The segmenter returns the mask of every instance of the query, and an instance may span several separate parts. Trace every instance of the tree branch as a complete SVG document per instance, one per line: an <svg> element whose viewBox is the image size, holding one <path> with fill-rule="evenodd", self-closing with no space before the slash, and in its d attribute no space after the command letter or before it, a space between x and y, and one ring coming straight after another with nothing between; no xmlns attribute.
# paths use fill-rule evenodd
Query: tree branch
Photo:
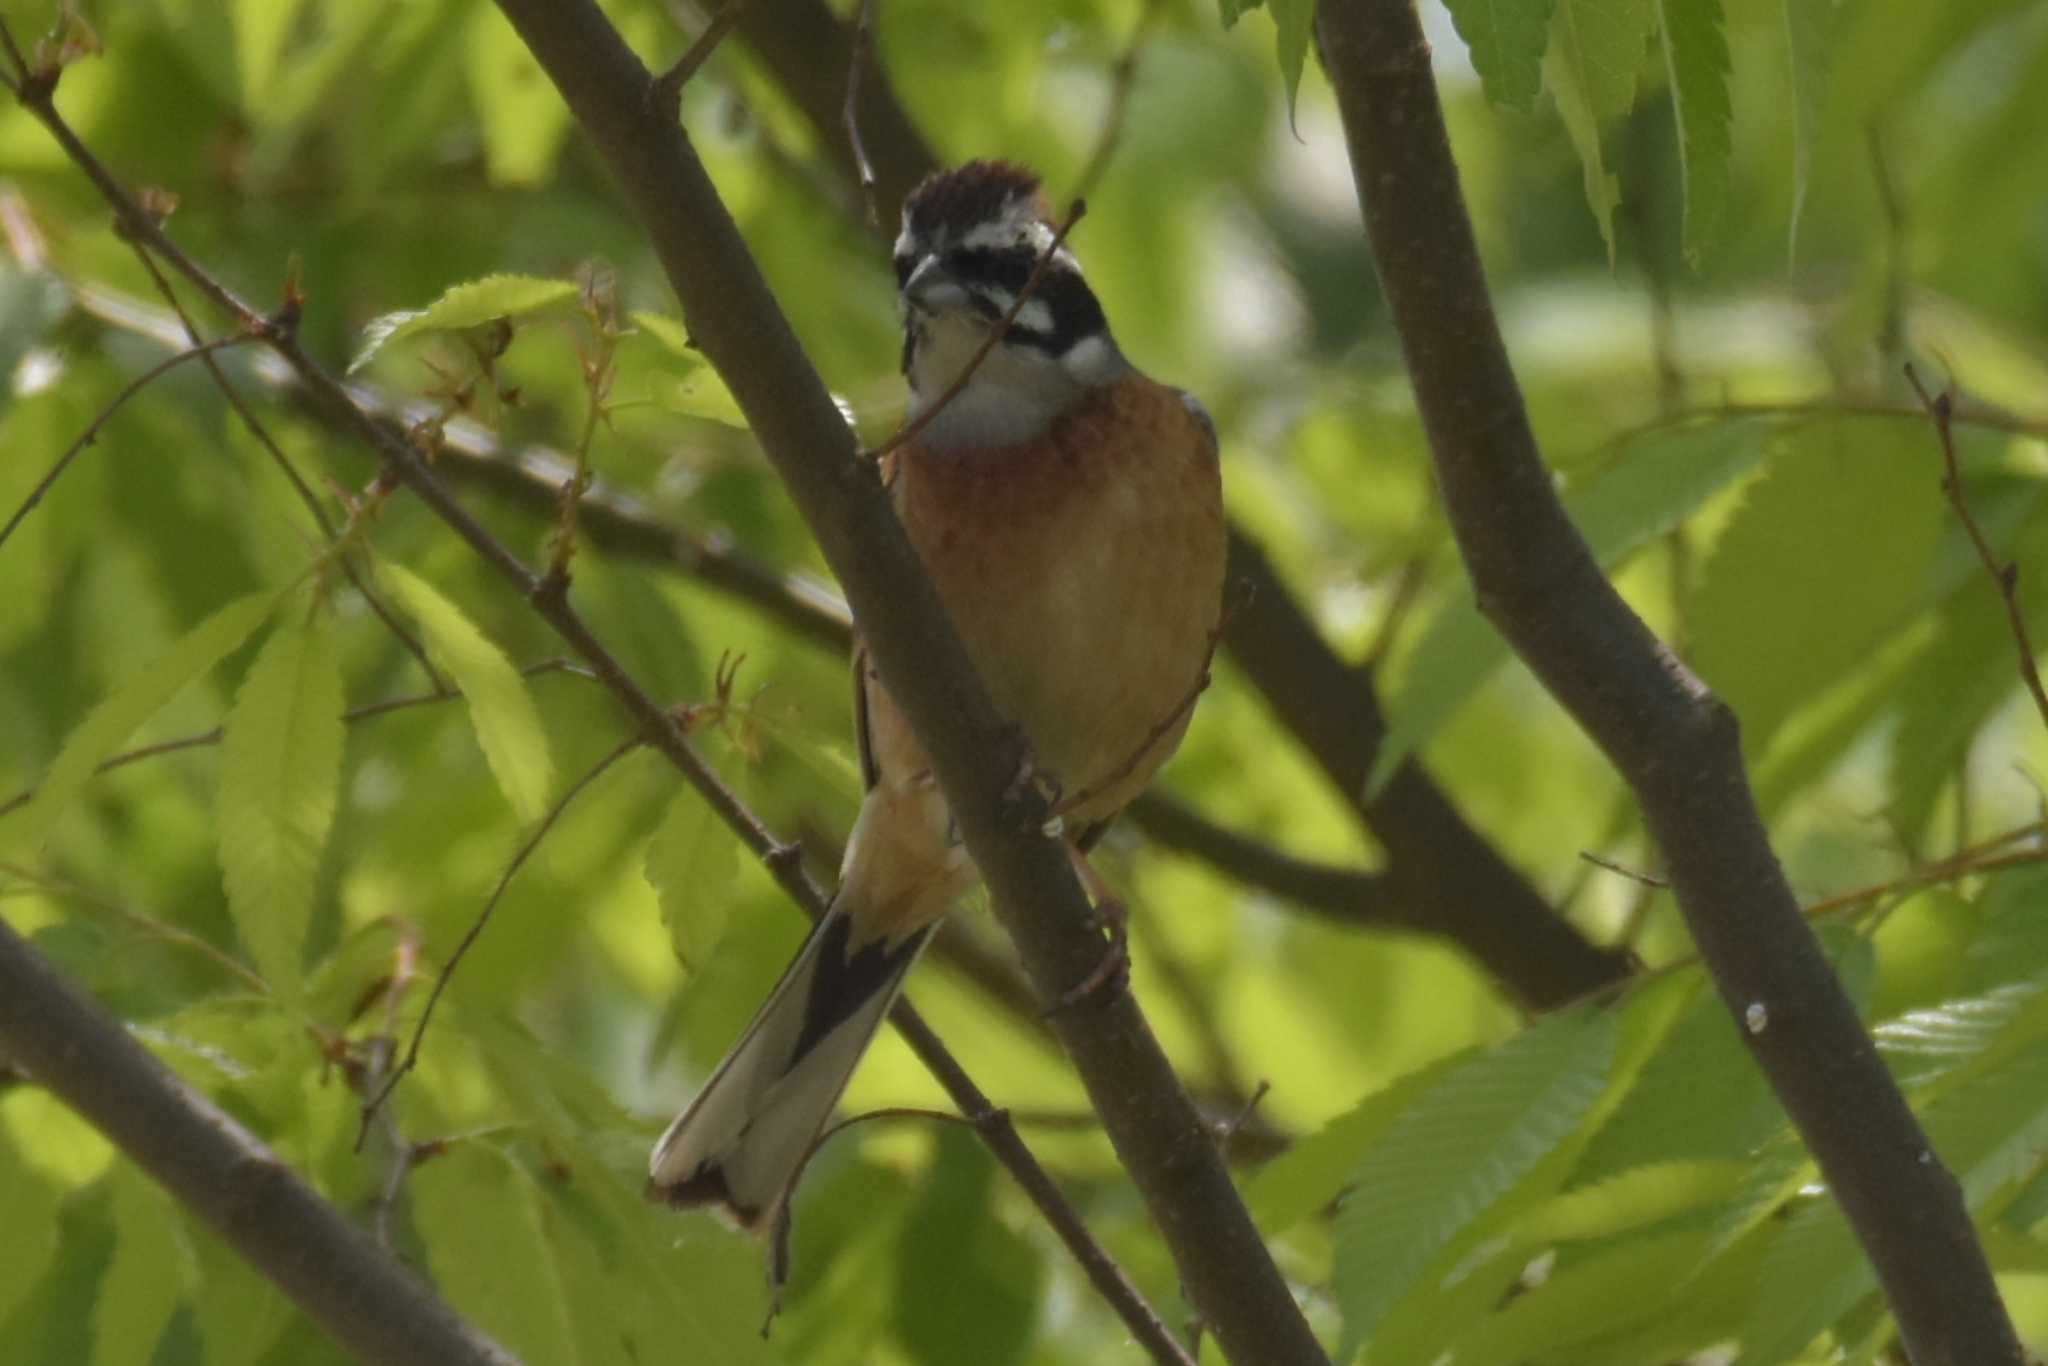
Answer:
<svg viewBox="0 0 2048 1366"><path fill-rule="evenodd" d="M682 303L692 337L720 371L839 578L885 682L931 756L954 817L1041 999L1050 1002L1094 972L1104 948L1062 845L1040 833L1048 811L1042 796L1010 791L1019 760L1008 726L993 709L899 525L873 467L855 461L855 439L804 355L682 129L649 120L644 110L649 74L589 0L500 0L500 6L557 86L631 201ZM1125 993L1090 1008L1062 1011L1053 1022L1173 1256L1191 1301L1239 1363L1327 1361L1231 1184L1220 1154L1134 1003Z"/></svg>
<svg viewBox="0 0 2048 1366"><path fill-rule="evenodd" d="M307 1185L241 1125L183 1084L120 1025L66 984L4 921L0 921L0 1041L6 1056L79 1113L219 1234L353 1355L381 1366L516 1366L516 1358L462 1319Z"/></svg>
<svg viewBox="0 0 2048 1366"><path fill-rule="evenodd" d="M1735 716L1654 637L1608 583L1566 515L1540 457L1492 309L1413 0L1330 0L1318 9L1318 31L1339 104L1372 253L1407 361L1450 519L1483 610L1634 788L1697 946L1731 1011L1753 1023L1740 1032L1803 1136L1876 1269L1909 1350L1918 1366L1976 1366L2022 1359L1955 1180L1939 1162L1834 977L1773 856L1745 778Z"/></svg>

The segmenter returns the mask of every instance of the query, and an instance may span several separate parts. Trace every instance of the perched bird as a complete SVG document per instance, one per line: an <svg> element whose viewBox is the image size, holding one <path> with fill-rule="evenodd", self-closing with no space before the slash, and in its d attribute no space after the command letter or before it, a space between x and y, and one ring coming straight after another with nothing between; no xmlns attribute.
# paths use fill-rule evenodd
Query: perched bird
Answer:
<svg viewBox="0 0 2048 1366"><path fill-rule="evenodd" d="M1077 868L1100 905L1106 894L1081 853L1179 745L1215 646L1223 607L1225 536L1214 425L1192 397L1141 375L1122 355L1078 263L1057 237L1034 173L1007 162L977 161L926 179L908 199L895 249L913 437L885 457L884 473L897 514L999 712L1022 728L1038 773L1051 779ZM830 910L709 1082L656 1144L649 1188L674 1204L719 1203L744 1227L771 1226L813 1142L937 921L977 881L923 749L858 644L854 659L856 716L866 788ZM1016 317L957 394L945 394L1013 308Z"/></svg>

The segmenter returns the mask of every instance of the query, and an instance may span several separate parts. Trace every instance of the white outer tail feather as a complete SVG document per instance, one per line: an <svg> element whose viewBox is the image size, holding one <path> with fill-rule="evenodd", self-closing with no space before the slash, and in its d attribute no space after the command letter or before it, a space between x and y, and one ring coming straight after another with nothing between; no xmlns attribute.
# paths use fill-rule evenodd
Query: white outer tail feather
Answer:
<svg viewBox="0 0 2048 1366"><path fill-rule="evenodd" d="M806 1155L846 1087L857 1064L897 996L929 933L922 930L886 965L886 972L857 986L864 996L838 1021L813 1040L803 1038L815 1001L846 990L852 959L842 953L849 937L846 913L835 907L813 932L768 999L689 1107L671 1124L652 1152L649 1177L656 1191L676 1203L720 1202L745 1227L761 1227L784 1202ZM828 945L842 952L828 956Z"/></svg>

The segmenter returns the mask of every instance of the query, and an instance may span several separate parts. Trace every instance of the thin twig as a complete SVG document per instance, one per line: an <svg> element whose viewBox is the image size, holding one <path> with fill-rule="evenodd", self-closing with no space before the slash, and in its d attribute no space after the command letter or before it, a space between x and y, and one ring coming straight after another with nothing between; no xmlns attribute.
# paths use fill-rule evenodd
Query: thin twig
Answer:
<svg viewBox="0 0 2048 1366"><path fill-rule="evenodd" d="M415 1068L425 1034L440 999L464 957L483 932L513 878L578 796L619 760L643 744L637 736L620 743L565 791L514 853L487 902L441 968L412 1033L404 1059L386 1077L383 1084L363 1106L355 1147L359 1152L372 1123L402 1079Z"/></svg>
<svg viewBox="0 0 2048 1366"><path fill-rule="evenodd" d="M28 514L39 504L78 455L95 442L106 423L134 396L158 378L189 361L209 357L212 352L253 341L251 337L237 336L221 338L178 352L148 369L131 381L107 404L32 490L0 531L0 547L4 545Z"/></svg>
<svg viewBox="0 0 2048 1366"><path fill-rule="evenodd" d="M2017 649L2019 670L2044 724L2048 727L2048 690L2044 690L2018 593L2019 566L2015 562L2001 563L1970 510L1963 486L1953 434L1954 389L1948 387L1935 395L1924 386L1916 370L1909 362L1903 370L1933 425L1939 441L1944 467L1943 488L2002 599Z"/></svg>
<svg viewBox="0 0 2048 1366"><path fill-rule="evenodd" d="M329 544L336 543L338 532L312 488L228 377L216 358L209 354L202 361L227 403L293 489ZM445 694L451 686L431 662L423 645L382 601L345 552L336 558L342 573L384 627L417 662L434 689ZM202 336L147 247L140 240L132 243L136 255L180 323L191 345L200 345Z"/></svg>
<svg viewBox="0 0 2048 1366"><path fill-rule="evenodd" d="M260 996L271 996L271 987L259 974L224 950L195 934L115 901L101 894L75 884L46 877L29 868L14 863L0 863L0 873L11 877L24 886L116 916L151 937L189 949L205 957Z"/></svg>
<svg viewBox="0 0 2048 1366"><path fill-rule="evenodd" d="M853 29L842 118L852 156L870 230L879 229L880 219L876 193L877 178L865 146L860 126L859 103L863 87L865 67L872 57L875 0L860 0Z"/></svg>
<svg viewBox="0 0 2048 1366"><path fill-rule="evenodd" d="M697 38L675 63L655 80L650 90L650 99L673 118L678 116L682 89L710 57L734 26L748 0L728 0L711 18Z"/></svg>
<svg viewBox="0 0 2048 1366"><path fill-rule="evenodd" d="M1007 334L1024 307L1033 296L1051 262L1086 211L1085 200L1075 199L1067 217L1038 258L1011 306L988 333L961 371L936 400L879 446L861 453L864 460L878 460L915 439L962 393L976 372Z"/></svg>
<svg viewBox="0 0 2048 1366"><path fill-rule="evenodd" d="M1644 887L1662 889L1670 885L1665 878L1630 868L1587 850L1580 850L1579 857L1587 863L1615 874Z"/></svg>

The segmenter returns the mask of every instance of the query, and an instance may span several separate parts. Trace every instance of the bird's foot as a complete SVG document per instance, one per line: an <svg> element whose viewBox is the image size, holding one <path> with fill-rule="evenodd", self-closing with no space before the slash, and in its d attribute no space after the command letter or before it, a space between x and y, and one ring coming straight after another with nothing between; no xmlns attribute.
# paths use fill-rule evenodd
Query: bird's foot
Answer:
<svg viewBox="0 0 2048 1366"><path fill-rule="evenodd" d="M1107 945L1102 958L1083 980L1063 993L1041 1016L1049 1018L1092 1000L1099 1004L1107 1004L1128 989L1131 965L1129 950L1129 916L1122 902L1113 898L1098 900L1093 907L1092 918L1096 927L1107 932Z"/></svg>
<svg viewBox="0 0 2048 1366"><path fill-rule="evenodd" d="M1028 740L1019 728L1007 727L1006 739L1015 754L1014 770L1000 797L1003 823L1011 828L1040 831L1050 838L1059 836L1063 828L1056 814L1064 788L1055 776L1040 769Z"/></svg>

